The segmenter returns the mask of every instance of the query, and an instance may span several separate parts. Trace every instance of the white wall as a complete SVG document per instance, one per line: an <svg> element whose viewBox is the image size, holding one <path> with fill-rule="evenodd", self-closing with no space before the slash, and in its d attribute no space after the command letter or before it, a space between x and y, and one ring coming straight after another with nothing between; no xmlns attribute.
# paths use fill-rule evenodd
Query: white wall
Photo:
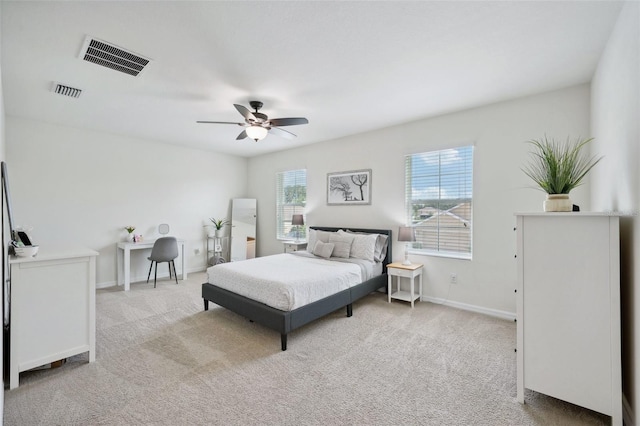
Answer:
<svg viewBox="0 0 640 426"><path fill-rule="evenodd" d="M634 414L640 408L640 370L637 363L640 358L640 274L640 264L638 256L640 252L640 225L638 215L640 200L640 174L638 170L640 159L640 3L628 2L623 8L600 61L592 82L592 134L596 139L595 148L609 160L601 167L596 167L592 175L592 201L595 209L620 211L630 214L621 222L621 274L623 358L623 388L625 399L625 420L627 425L635 424Z"/></svg>
<svg viewBox="0 0 640 426"><path fill-rule="evenodd" d="M211 216L222 217L228 215L231 198L246 196L247 178L247 161L243 158L191 149L144 140L54 125L12 117L6 117L6 147L15 225L33 226L32 236L36 244L76 243L99 251L97 270L97 286L114 285L116 278L116 243L126 235L125 226L132 225L147 239L158 238L157 227L161 222L171 225L171 234L187 240L188 271L203 270L206 264L203 226ZM132 279L146 279L149 265L146 251L132 254ZM161 265L158 275L167 274Z"/></svg>
<svg viewBox="0 0 640 426"><path fill-rule="evenodd" d="M541 211L544 193L528 188L532 185L519 168L524 164L529 147L523 141L548 135L562 138L589 134L589 86L582 85L575 87L410 123L377 131L249 159L249 196L258 198L258 253L264 255L282 252L282 246L275 236L275 176L278 171L307 168L307 224L314 225L362 227L392 229L394 233L394 261L403 258L404 246L397 242L397 227L404 223L404 156L408 154L468 144L475 144L474 172L473 261L421 256L413 256L411 261L425 263L425 290L428 297L448 300L478 307L491 313L510 317L515 311L515 259L514 211ZM372 204L368 206L326 206L326 173L368 168L372 169ZM589 191L583 187L572 192L572 200L585 210L589 205ZM450 272L458 273L458 284L449 284Z"/></svg>

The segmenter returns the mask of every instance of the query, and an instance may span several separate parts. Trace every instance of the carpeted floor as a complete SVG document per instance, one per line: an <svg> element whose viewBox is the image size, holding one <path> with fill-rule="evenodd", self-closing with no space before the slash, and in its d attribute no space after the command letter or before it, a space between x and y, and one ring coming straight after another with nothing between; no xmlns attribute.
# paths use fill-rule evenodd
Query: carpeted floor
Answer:
<svg viewBox="0 0 640 426"><path fill-rule="evenodd" d="M62 367L21 373L19 389L5 391L5 425L320 425L587 425L608 424L610 418L534 392L527 392L525 406L516 402L515 323L424 302L412 309L403 302L388 303L384 294L373 294L354 304L354 317L347 318L343 309L290 334L287 352L280 352L280 335L214 305L205 313L199 291L206 274L197 272L177 285L163 278L153 290L153 284L135 283L127 293L118 288L98 290L96 299L97 361L89 365L87 354L71 358Z"/></svg>

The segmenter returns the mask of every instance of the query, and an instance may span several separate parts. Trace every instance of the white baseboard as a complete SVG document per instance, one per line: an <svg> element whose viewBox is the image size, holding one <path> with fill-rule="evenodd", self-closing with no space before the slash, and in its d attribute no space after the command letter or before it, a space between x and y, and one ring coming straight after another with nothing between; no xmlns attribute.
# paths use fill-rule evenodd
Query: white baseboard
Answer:
<svg viewBox="0 0 640 426"><path fill-rule="evenodd" d="M633 411L626 397L623 392L622 398L623 414L623 421L625 426L635 426L635 420Z"/></svg>
<svg viewBox="0 0 640 426"><path fill-rule="evenodd" d="M516 317L515 313L487 308L444 299L425 296L423 296L422 300L455 308L479 313L499 318L513 321ZM623 392L622 398L623 420L625 426L636 426L634 413L626 397Z"/></svg>
<svg viewBox="0 0 640 426"><path fill-rule="evenodd" d="M107 281L96 283L96 288L99 289L105 288L112 287L117 285L116 280ZM206 271L209 266L199 266L201 267L187 268L187 274L195 273L200 272ZM133 275L130 279L132 283L142 281L146 281L147 277L145 276L139 276L133 277ZM166 272L164 273L159 273L157 278L166 278L170 275ZM181 276L181 272L177 271L179 277Z"/></svg>
<svg viewBox="0 0 640 426"><path fill-rule="evenodd" d="M422 300L437 304L441 304L447 306L455 308L483 314L503 319L514 321L516 318L516 313L504 311L482 307L444 299L431 297L427 296L423 296Z"/></svg>

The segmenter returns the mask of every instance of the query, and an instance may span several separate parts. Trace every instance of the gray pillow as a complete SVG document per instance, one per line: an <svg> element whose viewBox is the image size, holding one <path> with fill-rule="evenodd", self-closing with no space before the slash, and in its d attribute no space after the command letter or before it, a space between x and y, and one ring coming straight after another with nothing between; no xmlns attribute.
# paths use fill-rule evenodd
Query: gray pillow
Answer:
<svg viewBox="0 0 640 426"><path fill-rule="evenodd" d="M331 232L309 229L308 232L308 239L307 252L313 253L315 246L316 241L321 241L325 243L329 242L329 235L333 233Z"/></svg>
<svg viewBox="0 0 640 426"><path fill-rule="evenodd" d="M374 260L377 262L381 262L385 259L387 252L388 239L388 235L378 234L374 234L377 235L376 245L374 251ZM367 233L363 233L347 230L347 233L351 233L357 235L367 235Z"/></svg>
<svg viewBox="0 0 640 426"><path fill-rule="evenodd" d="M350 251L350 257L372 261L373 263L378 234L356 233L346 233L340 229L337 234L343 234L352 235L354 239L353 240Z"/></svg>
<svg viewBox="0 0 640 426"><path fill-rule="evenodd" d="M349 258L350 254L351 247L354 237L352 234L342 233L331 233L329 237L329 242L335 245L332 256L335 257L345 258Z"/></svg>
<svg viewBox="0 0 640 426"><path fill-rule="evenodd" d="M383 262L387 254L388 239L388 235L378 234L377 241L376 239L376 244L374 256L374 260L378 262Z"/></svg>
<svg viewBox="0 0 640 426"><path fill-rule="evenodd" d="M332 243L325 243L321 241L317 240L313 249L313 254L320 257L326 258L330 258L334 249L334 244Z"/></svg>

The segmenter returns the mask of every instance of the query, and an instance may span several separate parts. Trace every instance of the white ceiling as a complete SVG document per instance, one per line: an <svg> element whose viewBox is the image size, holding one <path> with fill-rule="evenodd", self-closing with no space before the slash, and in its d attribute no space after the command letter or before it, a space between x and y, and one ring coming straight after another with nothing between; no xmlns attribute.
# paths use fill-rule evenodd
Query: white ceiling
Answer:
<svg viewBox="0 0 640 426"><path fill-rule="evenodd" d="M623 3L612 1L453 2L345 1L127 2L71 1L20 2L2 1L2 78L6 115L160 141L247 157L364 132L440 114L573 85L589 81ZM309 125L286 127L299 136L293 141L271 135L257 143L249 139L235 141L242 128L231 125L196 124L196 120L243 121L233 103L246 105L253 99L265 102L261 111L271 117L308 117ZM148 69L137 78L77 59L86 34L154 59ZM53 80L84 90L78 99L67 98L49 91Z"/></svg>

